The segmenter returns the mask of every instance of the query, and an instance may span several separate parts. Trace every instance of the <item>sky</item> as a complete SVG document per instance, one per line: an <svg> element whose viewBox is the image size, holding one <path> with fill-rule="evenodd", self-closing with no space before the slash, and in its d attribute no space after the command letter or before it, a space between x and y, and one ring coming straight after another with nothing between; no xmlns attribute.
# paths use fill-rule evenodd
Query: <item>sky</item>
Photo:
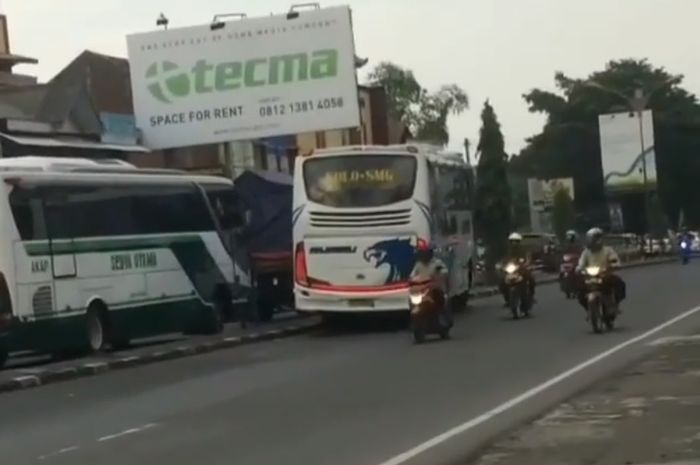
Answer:
<svg viewBox="0 0 700 465"><path fill-rule="evenodd" d="M477 145L481 107L488 98L499 116L509 153L516 153L525 145L525 139L539 132L544 121L543 116L530 114L521 95L536 87L553 90L554 72L561 71L573 77L583 77L595 70L602 69L610 59L647 58L655 65L665 67L671 72L685 75L685 88L700 95L700 56L690 39L697 37L697 24L700 19L700 0L339 0L321 1L321 6L349 4L352 10L357 55L371 59L367 68L386 60L411 69L424 87L433 90L446 83L457 83L470 97L471 109L450 120L450 148L461 149L464 138L469 138L473 146ZM156 17L162 12L170 19L170 28L208 23L216 13L245 13L250 17L287 11L293 0L0 0L0 9L8 16L11 46L14 53L31 56L40 60L38 65L18 67L16 71L38 76L41 81L48 80L84 49L126 57L126 34L154 30Z"/></svg>

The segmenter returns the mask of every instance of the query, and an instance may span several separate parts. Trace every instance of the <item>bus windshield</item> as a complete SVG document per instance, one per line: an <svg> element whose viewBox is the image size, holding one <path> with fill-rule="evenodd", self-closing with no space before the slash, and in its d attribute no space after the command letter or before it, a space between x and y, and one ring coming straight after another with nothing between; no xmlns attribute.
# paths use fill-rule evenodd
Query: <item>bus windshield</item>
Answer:
<svg viewBox="0 0 700 465"><path fill-rule="evenodd" d="M303 164L303 174L307 195L310 201L331 207L359 208L366 207L376 207L398 202L411 198L413 194L416 174L416 158L409 155L354 155L347 155L309 159Z"/></svg>

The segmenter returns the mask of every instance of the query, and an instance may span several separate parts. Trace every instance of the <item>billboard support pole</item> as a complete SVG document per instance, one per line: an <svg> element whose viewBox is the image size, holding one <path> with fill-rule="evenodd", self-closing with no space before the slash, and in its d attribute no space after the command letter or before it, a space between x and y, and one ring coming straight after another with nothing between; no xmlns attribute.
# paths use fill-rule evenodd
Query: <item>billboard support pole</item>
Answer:
<svg viewBox="0 0 700 465"><path fill-rule="evenodd" d="M648 186L647 163L647 158L645 152L645 145L643 125L643 108L637 108L637 114L639 127L639 131L642 159L643 189L644 193L645 216L647 233L651 233L651 222L650 207L651 203L649 186Z"/></svg>

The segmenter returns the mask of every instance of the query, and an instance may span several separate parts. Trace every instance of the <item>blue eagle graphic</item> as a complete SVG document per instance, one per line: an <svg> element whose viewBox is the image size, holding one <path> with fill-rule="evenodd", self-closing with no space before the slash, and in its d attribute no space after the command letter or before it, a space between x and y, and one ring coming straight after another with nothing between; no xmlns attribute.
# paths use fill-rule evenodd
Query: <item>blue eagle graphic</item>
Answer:
<svg viewBox="0 0 700 465"><path fill-rule="evenodd" d="M365 250L363 256L366 261L370 263L374 262L374 267L378 268L387 264L391 267L386 282L387 284L404 281L408 280L413 269L415 261L415 250L410 239L390 239L376 243Z"/></svg>

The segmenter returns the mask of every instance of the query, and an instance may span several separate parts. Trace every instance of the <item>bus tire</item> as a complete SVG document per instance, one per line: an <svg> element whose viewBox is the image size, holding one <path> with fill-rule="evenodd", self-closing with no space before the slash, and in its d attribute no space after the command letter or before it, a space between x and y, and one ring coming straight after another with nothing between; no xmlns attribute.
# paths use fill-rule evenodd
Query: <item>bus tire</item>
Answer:
<svg viewBox="0 0 700 465"><path fill-rule="evenodd" d="M109 337L108 333L107 314L106 307L99 302L91 303L86 314L85 323L87 350L91 353L99 353L105 351Z"/></svg>
<svg viewBox="0 0 700 465"><path fill-rule="evenodd" d="M212 299L213 305L204 309L200 324L201 330L204 334L218 334L223 332L225 319L227 315L230 315L232 307L230 293L222 289L218 289Z"/></svg>
<svg viewBox="0 0 700 465"><path fill-rule="evenodd" d="M6 364L9 357L9 349L6 341L1 339L0 340L0 369L3 369Z"/></svg>

